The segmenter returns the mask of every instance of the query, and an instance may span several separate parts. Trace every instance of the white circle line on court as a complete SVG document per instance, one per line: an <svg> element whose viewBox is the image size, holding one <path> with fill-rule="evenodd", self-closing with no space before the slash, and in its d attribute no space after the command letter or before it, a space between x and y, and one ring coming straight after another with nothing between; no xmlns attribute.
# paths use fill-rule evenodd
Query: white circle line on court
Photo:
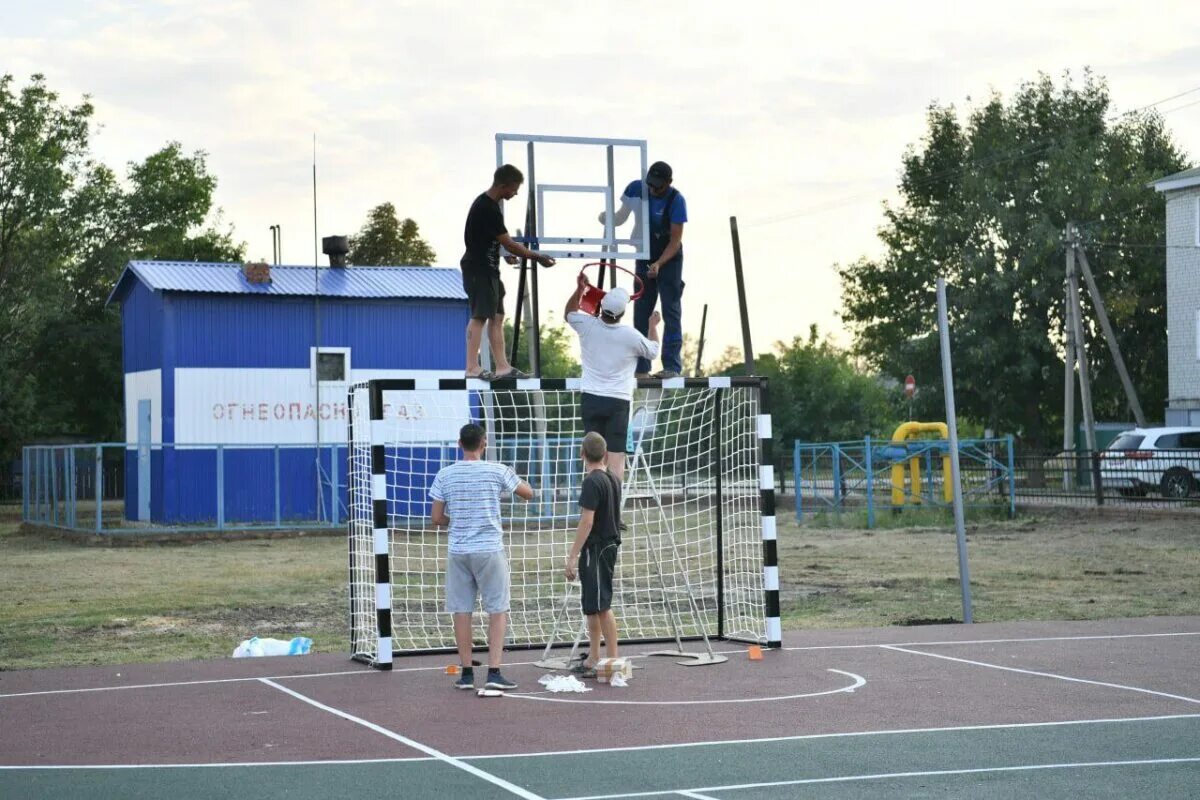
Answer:
<svg viewBox="0 0 1200 800"><path fill-rule="evenodd" d="M1200 636L1200 631L1190 632L1170 632L1139 634L1110 634L1046 637L1009 638L966 640L916 641L892 643L796 646L781 648L786 651L843 650L928 646L993 644L1030 642L1073 641ZM388 671L380 671L365 666L361 669L303 674L260 676L120 685L24 692L0 693L0 700L7 698L100 692L259 681L264 677L273 680L294 680L314 678L371 675L389 675ZM445 665L396 668L389 673L444 671ZM746 653L745 648L713 652L724 655ZM535 661L509 662L509 666L531 666ZM632 658L645 657L639 654L631 654Z"/></svg>
<svg viewBox="0 0 1200 800"><path fill-rule="evenodd" d="M852 685L825 691L776 696L744 698L663 701L643 700L597 699L585 699L578 695L571 697L550 697L542 694L524 693L507 693L505 697L518 699L575 704L630 705L653 706L736 704L792 700L823 696L840 693L851 693L866 684L866 679L853 673L835 669L829 669L826 671L850 677L854 682Z"/></svg>

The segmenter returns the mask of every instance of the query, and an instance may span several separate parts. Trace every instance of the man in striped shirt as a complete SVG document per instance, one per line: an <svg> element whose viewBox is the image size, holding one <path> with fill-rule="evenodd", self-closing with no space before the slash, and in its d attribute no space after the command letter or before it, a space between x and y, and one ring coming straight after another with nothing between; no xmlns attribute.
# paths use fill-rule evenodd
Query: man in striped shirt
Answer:
<svg viewBox="0 0 1200 800"><path fill-rule="evenodd" d="M485 688L503 690L516 688L516 684L504 677L500 671L510 598L509 570L504 551L500 510L501 495L509 493L526 500L532 499L534 490L507 465L482 460L487 443L483 429L474 423L461 427L459 443L464 459L440 469L430 488L432 503L431 518L434 525L449 525L449 551L447 559L446 586L447 611L453 615L454 635L462 667L456 688L475 689L472 662L472 616L478 596L482 599L483 610L489 614L488 633L489 663Z"/></svg>

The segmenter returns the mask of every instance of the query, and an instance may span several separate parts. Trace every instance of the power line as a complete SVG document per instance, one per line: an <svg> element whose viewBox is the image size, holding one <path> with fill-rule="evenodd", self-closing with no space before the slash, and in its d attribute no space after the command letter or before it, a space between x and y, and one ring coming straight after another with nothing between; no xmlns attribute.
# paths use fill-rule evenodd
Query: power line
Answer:
<svg viewBox="0 0 1200 800"><path fill-rule="evenodd" d="M1057 135L994 154L987 157L969 160L967 164L911 181L910 185L919 187L949 177L966 174L968 170L993 166L1040 153L1048 150L1078 131L1079 127L1073 127ZM807 208L746 222L742 227L754 227L777 223L802 216L806 216L846 206L867 198L878 197L875 193L864 192ZM1200 85L1190 89L1131 110L1111 115L1104 121L1114 122L1124 117L1136 114L1171 101L1200 91ZM1196 101L1162 112L1166 115L1200 103Z"/></svg>

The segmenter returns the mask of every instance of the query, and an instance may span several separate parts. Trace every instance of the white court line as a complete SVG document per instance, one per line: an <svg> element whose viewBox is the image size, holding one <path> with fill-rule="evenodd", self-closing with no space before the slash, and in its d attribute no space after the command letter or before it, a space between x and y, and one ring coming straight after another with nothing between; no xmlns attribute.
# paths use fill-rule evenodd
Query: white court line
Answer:
<svg viewBox="0 0 1200 800"><path fill-rule="evenodd" d="M860 644L797 646L782 648L788 651L876 649L883 647L903 647L1065 641L1200 636L1200 631L1135 634L1092 635L964 640L919 641L903 642L892 644ZM157 688L259 681L260 677L235 678L137 684L11 693L0 693L0 700L8 698ZM310 678L381 674L388 674L365 666L364 669L304 674L265 676L273 680L290 680ZM392 673L443 671L445 666L425 666L392 669ZM745 653L746 648L713 652L725 655ZM533 661L508 662L509 666L529 666L537 663ZM643 654L630 654L631 658L648 657Z"/></svg>
<svg viewBox="0 0 1200 800"><path fill-rule="evenodd" d="M1000 767L884 773L842 776L784 781L702 787L686 790L666 790L572 797L559 800L616 800L621 798L646 797L707 791L729 791L787 786L893 779L902 778L947 776L977 774L1124 766L1180 764L1200 762L1200 757L1183 758L1041 764Z"/></svg>
<svg viewBox="0 0 1200 800"><path fill-rule="evenodd" d="M0 765L0 771L35 770L118 770L217 768L300 766L355 765L437 761L433 756L374 759L344 759L254 762L177 763L163 764L100 764L78 765L16 765L10 766Z"/></svg>
<svg viewBox="0 0 1200 800"><path fill-rule="evenodd" d="M1006 671L1079 683L1137 692L1196 704L1200 704L1200 699L1178 695L1132 686L1091 680L1056 674L1023 669L984 662L919 651L892 645L880 645L885 649L906 653Z"/></svg>
<svg viewBox="0 0 1200 800"><path fill-rule="evenodd" d="M1184 719L1200 719L1200 714L1176 714L1142 717L1089 719L1025 723L1007 723L921 728L871 730L743 739L716 740L648 745L549 751L522 753L505 753L465 756L461 757L471 760L523 758L551 756L596 754L633 751L678 749L682 748L720 746L740 744L758 744L810 740L935 733L1016 729L1098 724L1151 722Z"/></svg>
<svg viewBox="0 0 1200 800"><path fill-rule="evenodd" d="M825 691L779 696L767 696L748 698L664 701L645 700L589 699L575 699L567 697L549 697L542 693L507 693L505 697L519 699L575 704L634 705L665 706L690 705L737 704L745 703L772 702L823 696L840 693L851 693L866 684L866 679L856 674L836 669L827 669L826 671L846 676L855 681L852 685Z"/></svg>
<svg viewBox="0 0 1200 800"><path fill-rule="evenodd" d="M693 791L684 790L674 793L686 797L691 798L694 800L717 800L716 798Z"/></svg>
<svg viewBox="0 0 1200 800"><path fill-rule="evenodd" d="M450 766L457 768L526 800L546 800L536 794L434 748L416 741L383 727L335 708L326 705L266 678L261 678L261 682L319 709L360 725L428 755Z"/></svg>
<svg viewBox="0 0 1200 800"><path fill-rule="evenodd" d="M1139 634L1106 634L1061 636L1005 638L966 640L942 640L901 642L890 644L877 644L823 645L783 647L789 651L856 649L863 649L883 647L963 645L1063 641L1074 641L1145 638L1200 636L1200 630L1190 632L1170 632ZM726 654L734 652L744 652L743 651L726 651Z"/></svg>
<svg viewBox="0 0 1200 800"><path fill-rule="evenodd" d="M1008 723L942 727L862 731L784 736L752 739L733 739L619 747L459 756L464 760L508 759L571 755L583 755L748 744L760 744L819 739L853 738L869 736L878 736L1072 726L1078 725L1151 722L1187 719L1200 719L1200 713L1142 717L1087 719L1029 723ZM189 768L193 767L214 768L227 767L232 768L266 766L319 766L326 765L432 761L437 759L430 756L403 758L347 760L303 760L280 762L237 762L190 764L121 764L0 766L0 772L7 770L52 770Z"/></svg>

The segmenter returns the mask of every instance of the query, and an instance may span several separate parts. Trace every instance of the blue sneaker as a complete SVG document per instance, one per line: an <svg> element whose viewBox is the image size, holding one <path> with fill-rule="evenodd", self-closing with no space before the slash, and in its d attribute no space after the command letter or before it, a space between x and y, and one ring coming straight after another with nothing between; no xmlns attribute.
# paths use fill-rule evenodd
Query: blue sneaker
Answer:
<svg viewBox="0 0 1200 800"><path fill-rule="evenodd" d="M474 683L473 670L470 668L463 668L460 676L454 684L455 687L462 690L474 690Z"/></svg>
<svg viewBox="0 0 1200 800"><path fill-rule="evenodd" d="M489 669L485 688L489 689L508 690L517 688L517 684L504 677L498 669Z"/></svg>

